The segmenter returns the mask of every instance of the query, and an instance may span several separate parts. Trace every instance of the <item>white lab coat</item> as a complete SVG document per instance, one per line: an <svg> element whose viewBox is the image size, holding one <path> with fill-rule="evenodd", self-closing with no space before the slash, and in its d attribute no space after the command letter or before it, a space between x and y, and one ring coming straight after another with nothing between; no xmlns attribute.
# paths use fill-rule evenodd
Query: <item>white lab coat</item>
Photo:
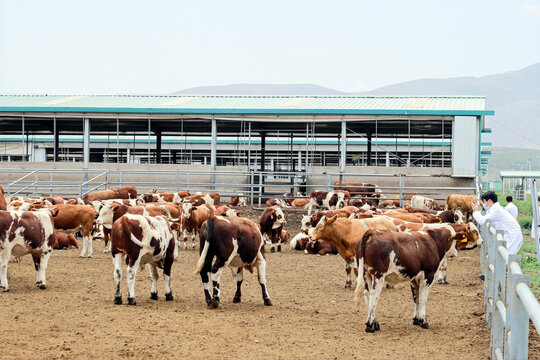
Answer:
<svg viewBox="0 0 540 360"><path fill-rule="evenodd" d="M472 214L474 218L479 225L483 225L486 221L490 221L492 223L496 230L502 230L504 238L507 244L508 253L512 255L517 254L523 243L523 238L520 226L516 219L514 219L497 201L489 210L484 217L478 210Z"/></svg>
<svg viewBox="0 0 540 360"><path fill-rule="evenodd" d="M505 208L506 212L507 210L517 221L518 213L518 209L516 205L514 203L510 202L510 204L509 202Z"/></svg>

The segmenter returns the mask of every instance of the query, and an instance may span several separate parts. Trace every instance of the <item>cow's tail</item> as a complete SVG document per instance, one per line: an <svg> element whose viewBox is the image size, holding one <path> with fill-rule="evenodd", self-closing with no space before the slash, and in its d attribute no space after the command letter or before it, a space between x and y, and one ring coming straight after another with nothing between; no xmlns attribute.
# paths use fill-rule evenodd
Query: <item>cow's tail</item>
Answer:
<svg viewBox="0 0 540 360"><path fill-rule="evenodd" d="M127 239L129 239L134 243L140 247L144 247L144 243L137 239L129 230L129 222L127 217L123 216L120 219L122 227L122 230L125 235ZM143 227L145 222L145 221L140 223L141 227Z"/></svg>
<svg viewBox="0 0 540 360"><path fill-rule="evenodd" d="M356 259L355 259L358 271L356 289L355 288L354 298L358 307L361 305L362 294L364 291L365 286L364 271L364 266L365 250L367 241L372 234L376 233L375 230L367 230L363 236L357 249L359 250L356 255Z"/></svg>
<svg viewBox="0 0 540 360"><path fill-rule="evenodd" d="M204 266L210 245L210 242L212 239L213 234L214 218L213 216L210 216L206 222L206 233L204 245L201 251L201 252L197 265L195 272L195 274L199 274Z"/></svg>

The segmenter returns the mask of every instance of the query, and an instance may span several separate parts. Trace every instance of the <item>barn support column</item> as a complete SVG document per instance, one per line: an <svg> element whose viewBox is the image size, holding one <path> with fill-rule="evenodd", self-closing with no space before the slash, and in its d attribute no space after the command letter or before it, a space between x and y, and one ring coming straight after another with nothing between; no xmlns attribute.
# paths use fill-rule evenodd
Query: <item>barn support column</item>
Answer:
<svg viewBox="0 0 540 360"><path fill-rule="evenodd" d="M117 153L117 163L120 163L119 146L119 119L117 115L116 122L116 135Z"/></svg>
<svg viewBox="0 0 540 360"><path fill-rule="evenodd" d="M372 147L372 136L371 131L368 131L367 134L367 166L371 166Z"/></svg>
<svg viewBox="0 0 540 360"><path fill-rule="evenodd" d="M150 147L151 141L151 121L152 120L148 119L148 135L147 152L147 164L150 164L151 162L151 151Z"/></svg>
<svg viewBox="0 0 540 360"><path fill-rule="evenodd" d="M157 164L161 164L162 163L161 159L162 141L162 137L161 130L157 130L155 131L156 137L156 162Z"/></svg>
<svg viewBox="0 0 540 360"><path fill-rule="evenodd" d="M83 151L84 171L84 175L83 180L84 182L88 181L88 167L90 151L90 119L88 118L84 118L83 123Z"/></svg>
<svg viewBox="0 0 540 360"><path fill-rule="evenodd" d="M217 148L217 122L213 115L212 117L211 130L211 166L214 167L216 166Z"/></svg>
<svg viewBox="0 0 540 360"><path fill-rule="evenodd" d="M53 129L54 143L53 158L53 162L57 162L58 161L59 143L59 130L58 132L56 117L54 117L53 120Z"/></svg>
<svg viewBox="0 0 540 360"><path fill-rule="evenodd" d="M25 159L26 152L25 139L25 122L24 115L22 115L22 160L24 163Z"/></svg>
<svg viewBox="0 0 540 360"><path fill-rule="evenodd" d="M265 144L266 134L265 132L261 132L260 134L261 138L261 171L264 172L265 170Z"/></svg>
<svg viewBox="0 0 540 360"><path fill-rule="evenodd" d="M248 171L251 171L251 122L249 122L248 125L248 152L247 157Z"/></svg>
<svg viewBox="0 0 540 360"><path fill-rule="evenodd" d="M342 177L345 172L346 163L347 147L347 133L346 122L342 120L341 125L341 137L340 158L340 181L343 181Z"/></svg>

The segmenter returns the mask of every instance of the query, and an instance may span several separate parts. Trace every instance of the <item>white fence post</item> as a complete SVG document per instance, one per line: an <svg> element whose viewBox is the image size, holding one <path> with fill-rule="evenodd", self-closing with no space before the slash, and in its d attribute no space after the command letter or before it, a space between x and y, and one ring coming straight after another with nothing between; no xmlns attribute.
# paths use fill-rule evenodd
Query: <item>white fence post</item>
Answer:
<svg viewBox="0 0 540 360"><path fill-rule="evenodd" d="M502 351L504 344L504 334L506 313L502 314L497 303L501 302L504 308L505 301L506 261L498 250L501 246L506 249L506 241L503 240L502 231L497 231L496 237L495 250L496 248L494 268L495 266L493 293L494 316L492 318L491 343L491 359L497 359L497 349L502 356Z"/></svg>
<svg viewBox="0 0 540 360"><path fill-rule="evenodd" d="M530 284L529 276L521 274L515 274L510 270L512 262L516 262L519 266L521 263L521 256L517 255L510 255L508 263L509 271L507 293L506 336L505 355L505 359L510 359L514 360L527 359L528 355L528 342L529 316L520 300L516 291L516 285L521 282L529 286Z"/></svg>

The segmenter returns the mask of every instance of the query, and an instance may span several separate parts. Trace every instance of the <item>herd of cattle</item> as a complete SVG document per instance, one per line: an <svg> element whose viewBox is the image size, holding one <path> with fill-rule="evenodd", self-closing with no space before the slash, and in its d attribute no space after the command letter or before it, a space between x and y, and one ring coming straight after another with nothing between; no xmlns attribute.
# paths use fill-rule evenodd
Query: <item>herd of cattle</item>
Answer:
<svg viewBox="0 0 540 360"><path fill-rule="evenodd" d="M272 305L266 283L265 243L270 245L271 252L281 251L281 246L288 242L291 249L319 255L338 254L345 260L346 288L352 288L352 271L356 276L355 298L359 301L362 292L368 308L366 331L373 332L381 329L374 313L384 284L389 286L402 281L410 281L415 306L413 324L428 328L425 307L430 289L437 274L439 283L447 283L446 270L448 257L457 255L457 250L474 247L482 242L479 233L469 216L475 196L448 194L444 210L435 200L412 194L402 208L397 198L383 198L378 185L353 182L336 184L337 191L313 191L309 197L296 197L290 194L268 200L258 222L239 216L238 208L247 204L243 196L231 197L228 205L222 205L219 193L193 195L187 192L140 194L131 186L89 193L81 198L67 199L52 196L35 199L5 196L0 185L0 291L9 291L7 268L12 254L16 262L22 255L31 254L37 271L36 284L41 290L46 288L45 270L53 250L78 245L74 234L79 233L83 241L80 257L93 257L93 239L102 238L113 259L116 287L114 303L122 304L121 284L124 261L127 265L127 303L135 305L135 280L138 269L148 266L152 280L151 299L157 300L158 267L164 271L165 300L174 300L170 284L171 269L181 247L187 250L189 237L193 249L198 235L200 256L195 270L201 277L207 306L217 308L220 302L220 281L223 270L230 267L238 285L232 302L240 302L244 268L251 272L256 268L265 306ZM302 219L300 232L291 238L284 228L287 223L283 209L290 207L308 209Z"/></svg>

